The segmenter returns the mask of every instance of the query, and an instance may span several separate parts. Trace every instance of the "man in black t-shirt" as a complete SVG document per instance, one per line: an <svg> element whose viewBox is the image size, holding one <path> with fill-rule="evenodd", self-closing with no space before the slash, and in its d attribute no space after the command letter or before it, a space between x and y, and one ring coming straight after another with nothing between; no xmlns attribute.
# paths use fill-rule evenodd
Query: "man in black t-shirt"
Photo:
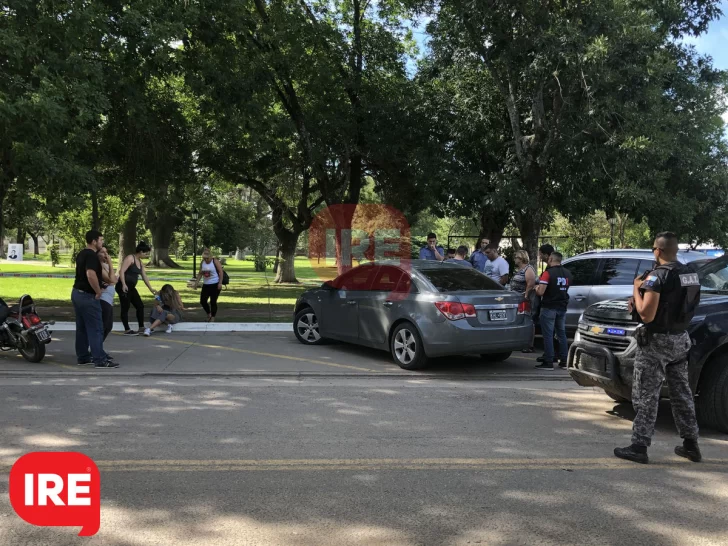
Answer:
<svg viewBox="0 0 728 546"><path fill-rule="evenodd" d="M570 271L561 265L563 257L559 252L552 252L548 259L548 267L541 276L536 291L537 295L542 297L539 318L544 344L544 352L543 361L536 368L544 370L553 370L554 352L553 336L555 331L559 342L559 367L566 368L568 342L566 334L565 320L567 307L569 300L568 290L572 282L572 277Z"/></svg>
<svg viewBox="0 0 728 546"><path fill-rule="evenodd" d="M75 280L71 297L76 317L76 348L77 362L80 366L93 364L97 368L114 368L119 366L105 352L103 346L103 322L100 301L102 290L102 268L97 253L103 245L103 235L94 229L86 233L87 247L79 253L76 259L76 267Z"/></svg>

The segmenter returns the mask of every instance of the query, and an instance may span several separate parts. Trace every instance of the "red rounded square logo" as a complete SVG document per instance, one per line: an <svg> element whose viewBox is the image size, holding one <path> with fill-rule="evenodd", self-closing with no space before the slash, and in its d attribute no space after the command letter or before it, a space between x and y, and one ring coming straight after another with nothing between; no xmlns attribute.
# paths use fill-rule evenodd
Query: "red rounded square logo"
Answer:
<svg viewBox="0 0 728 546"><path fill-rule="evenodd" d="M10 501L16 513L26 522L39 526L80 526L81 530L78 536L92 536L98 532L100 524L100 475L97 467L91 458L79 452L35 452L24 455L16 461L10 471L9 484Z"/></svg>

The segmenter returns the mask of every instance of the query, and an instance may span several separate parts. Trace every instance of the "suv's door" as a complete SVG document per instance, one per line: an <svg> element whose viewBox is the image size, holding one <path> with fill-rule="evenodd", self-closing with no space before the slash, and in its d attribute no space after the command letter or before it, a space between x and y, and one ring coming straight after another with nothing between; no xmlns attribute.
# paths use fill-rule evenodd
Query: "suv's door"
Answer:
<svg viewBox="0 0 728 546"><path fill-rule="evenodd" d="M564 267L570 271L572 275L572 282L569 288L569 303L567 308L566 323L567 332L572 333L576 331L578 324L578 319L587 307L590 294L594 281L598 267L599 260L596 258L581 258L564 263Z"/></svg>
<svg viewBox="0 0 728 546"><path fill-rule="evenodd" d="M634 258L603 258L601 262L597 281L593 287L589 299L589 305L602 301L614 299L625 299L632 295L634 280L637 275L638 267L640 264L640 259Z"/></svg>
<svg viewBox="0 0 728 546"><path fill-rule="evenodd" d="M364 265L355 268L334 280L335 290L328 291L328 298L323 302L321 314L319 321L322 336L326 336L347 341L357 341L359 333L359 304L361 299L367 296L378 267L373 265Z"/></svg>

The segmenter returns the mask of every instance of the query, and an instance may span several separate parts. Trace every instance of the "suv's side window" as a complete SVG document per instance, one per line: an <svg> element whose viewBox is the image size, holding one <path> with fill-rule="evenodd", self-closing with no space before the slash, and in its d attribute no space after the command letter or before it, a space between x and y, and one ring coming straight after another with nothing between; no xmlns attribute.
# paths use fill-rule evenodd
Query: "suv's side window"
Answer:
<svg viewBox="0 0 728 546"><path fill-rule="evenodd" d="M564 267L570 271L572 275L572 286L588 286L592 285L599 261L598 259L581 259L564 264Z"/></svg>
<svg viewBox="0 0 728 546"><path fill-rule="evenodd" d="M609 258L603 260L603 265L598 284L601 285L632 285L637 274L638 265L640 261L636 259L628 258Z"/></svg>

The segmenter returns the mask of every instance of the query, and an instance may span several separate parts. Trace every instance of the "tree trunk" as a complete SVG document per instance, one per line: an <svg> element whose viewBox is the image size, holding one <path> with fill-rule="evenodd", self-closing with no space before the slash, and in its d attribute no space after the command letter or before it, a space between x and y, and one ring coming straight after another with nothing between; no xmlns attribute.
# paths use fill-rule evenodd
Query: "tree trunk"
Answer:
<svg viewBox="0 0 728 546"><path fill-rule="evenodd" d="M159 213L152 228L152 251L150 264L158 267L181 268L171 257L169 253L169 249L173 236L175 227L175 223L172 217L165 213Z"/></svg>
<svg viewBox="0 0 728 546"><path fill-rule="evenodd" d="M295 234L288 232L287 236L283 237L279 245L281 257L275 280L276 283L298 283L295 273L295 253L299 234Z"/></svg>
<svg viewBox="0 0 728 546"><path fill-rule="evenodd" d="M16 239L16 243L24 245L25 241L25 229L21 227L17 229Z"/></svg>
<svg viewBox="0 0 728 546"><path fill-rule="evenodd" d="M124 223L122 230L119 237L119 250L120 254L119 259L119 264L128 255L134 254L137 242L136 239L137 227L140 214L138 208L132 209Z"/></svg>
<svg viewBox="0 0 728 546"><path fill-rule="evenodd" d="M280 262L281 250L281 246L279 243L276 247L276 254L274 263L273 272L276 276L277 275L279 267Z"/></svg>
<svg viewBox="0 0 728 546"><path fill-rule="evenodd" d="M531 264L538 268L538 258L539 238L541 225L539 213L534 211L528 211L524 214L517 214L516 219L523 243L523 247L527 252L529 256Z"/></svg>
<svg viewBox="0 0 728 546"><path fill-rule="evenodd" d="M95 188L91 190L92 210L92 224L91 229L100 230L101 226L99 211L98 194Z"/></svg>
<svg viewBox="0 0 728 546"><path fill-rule="evenodd" d="M505 229L508 224L510 215L509 211L505 211L493 212L490 207L482 207L480 217L480 228L479 239L475 247L480 249L480 240L487 238L491 244L499 245L502 239Z"/></svg>
<svg viewBox="0 0 728 546"><path fill-rule="evenodd" d="M39 254L39 238L38 234L30 232L28 232L30 236L33 241L34 249L34 256L38 256Z"/></svg>

